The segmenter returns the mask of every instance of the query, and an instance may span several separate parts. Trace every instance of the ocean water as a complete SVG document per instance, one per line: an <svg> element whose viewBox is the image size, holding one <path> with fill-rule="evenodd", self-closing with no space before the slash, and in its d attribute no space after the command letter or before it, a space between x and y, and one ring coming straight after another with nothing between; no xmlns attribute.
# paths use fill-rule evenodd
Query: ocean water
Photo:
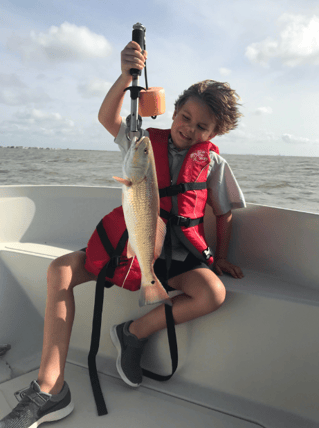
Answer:
<svg viewBox="0 0 319 428"><path fill-rule="evenodd" d="M15 185L20 184L43 185L66 185L105 186L120 187L111 176L122 176L121 152L103 151L63 150L55 150L28 148L2 148L0 150L0 185ZM264 156L244 155L222 155L231 167L244 194L247 202L315 213L319 213L319 157Z"/></svg>

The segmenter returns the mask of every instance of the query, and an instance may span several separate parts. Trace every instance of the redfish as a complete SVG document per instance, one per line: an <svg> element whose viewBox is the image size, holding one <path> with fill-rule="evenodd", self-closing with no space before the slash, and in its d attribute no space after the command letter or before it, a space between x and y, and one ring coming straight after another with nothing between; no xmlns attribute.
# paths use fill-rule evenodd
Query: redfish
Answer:
<svg viewBox="0 0 319 428"><path fill-rule="evenodd" d="M123 185L122 202L124 215L129 237L127 249L127 258L136 256L140 266L141 272L141 285L139 301L140 306L165 302L171 304L170 299L166 291L154 272L154 265L155 261L161 254L166 232L166 226L159 214L160 205L155 163L152 146L149 138L143 137L139 140L134 138L124 160L123 168L124 178L112 177Z"/></svg>

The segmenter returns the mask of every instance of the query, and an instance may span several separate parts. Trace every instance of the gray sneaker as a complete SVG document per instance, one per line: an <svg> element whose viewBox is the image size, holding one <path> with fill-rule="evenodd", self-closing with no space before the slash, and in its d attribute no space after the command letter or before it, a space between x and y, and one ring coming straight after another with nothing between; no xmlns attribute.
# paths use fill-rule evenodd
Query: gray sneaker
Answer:
<svg viewBox="0 0 319 428"><path fill-rule="evenodd" d="M124 382L133 387L138 387L142 381L142 370L140 366L140 362L144 346L147 342L147 339L143 339L139 340L136 336L129 332L129 325L134 321L128 321L128 322L118 325L113 326L110 333L112 341L118 352L118 355L116 363L117 370Z"/></svg>
<svg viewBox="0 0 319 428"><path fill-rule="evenodd" d="M69 388L66 381L60 393L56 395L47 394L41 391L40 387L36 381L32 381L29 387L15 393L16 398L21 402L5 417L0 422L0 428L37 428L42 422L57 421L67 416L73 411L74 406L71 400L71 396Z"/></svg>

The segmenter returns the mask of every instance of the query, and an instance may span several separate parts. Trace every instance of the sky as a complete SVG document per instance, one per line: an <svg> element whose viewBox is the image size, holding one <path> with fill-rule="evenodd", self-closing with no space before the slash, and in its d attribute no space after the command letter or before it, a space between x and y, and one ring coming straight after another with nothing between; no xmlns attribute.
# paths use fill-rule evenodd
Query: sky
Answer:
<svg viewBox="0 0 319 428"><path fill-rule="evenodd" d="M139 21L146 27L147 68L149 86L164 87L166 100L166 112L155 120L144 118L142 127L170 128L176 98L193 83L206 79L228 82L241 98L242 118L237 129L214 139L222 154L240 154L306 156L319 156L319 0L146 0L133 1L71 0L2 0L0 7L0 146L44 147L95 150L118 150L113 138L97 120L98 110L107 92L120 74L120 52L132 38L132 26ZM124 118L130 113L130 98L126 95L122 111ZM143 75L139 84L144 85Z"/></svg>

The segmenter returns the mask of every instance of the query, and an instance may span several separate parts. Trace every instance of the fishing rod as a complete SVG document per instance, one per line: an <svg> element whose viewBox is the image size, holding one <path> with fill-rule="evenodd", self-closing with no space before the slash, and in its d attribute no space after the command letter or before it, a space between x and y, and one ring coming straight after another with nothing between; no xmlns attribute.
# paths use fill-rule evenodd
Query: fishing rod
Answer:
<svg viewBox="0 0 319 428"><path fill-rule="evenodd" d="M142 117L151 117L154 119L159 115L165 113L165 93L163 88L157 87L148 88L146 63L144 68L145 80L145 88L139 86L139 78L143 71L133 68L129 71L132 76L132 85L123 91L130 91L131 103L131 113L126 119L127 128L126 129L126 136L131 142L134 137L138 137L138 140L142 135ZM136 23L133 27L132 36L132 40L138 43L143 51L146 49L145 34L147 29L140 23Z"/></svg>

